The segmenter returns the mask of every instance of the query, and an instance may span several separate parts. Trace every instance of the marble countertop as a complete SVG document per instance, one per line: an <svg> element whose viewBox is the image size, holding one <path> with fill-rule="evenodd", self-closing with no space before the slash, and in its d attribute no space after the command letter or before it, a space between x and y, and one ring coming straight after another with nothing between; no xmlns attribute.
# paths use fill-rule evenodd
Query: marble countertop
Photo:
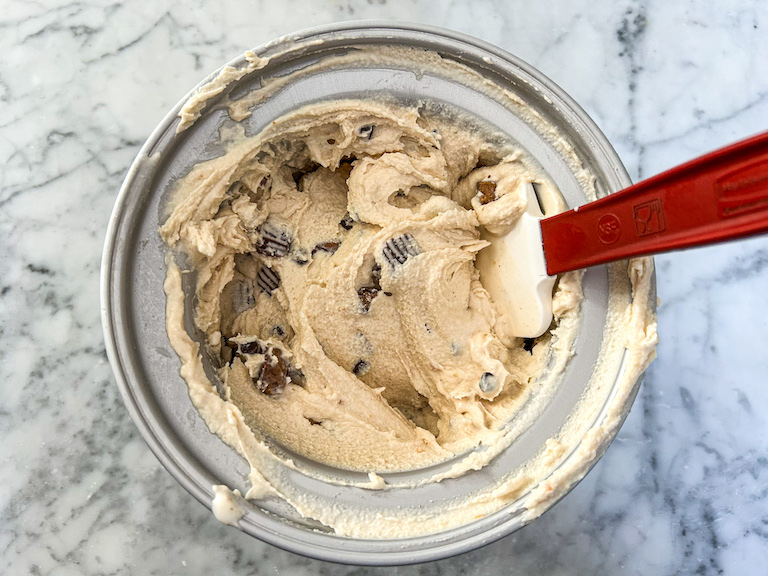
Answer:
<svg viewBox="0 0 768 576"><path fill-rule="evenodd" d="M173 104L208 73L246 49L298 29L329 22L365 18L406 20L452 28L497 44L540 69L579 101L612 141L634 179L643 178L732 141L768 129L768 5L762 0L656 0L456 1L439 5L426 0L141 1L37 2L9 0L0 14L0 460L0 573L5 574L418 574L451 576L461 574L764 574L768 559L768 295L768 239L762 238L657 257L660 348L627 422L601 462L560 504L532 525L484 549L431 564L393 569L346 567L310 560L266 545L218 522L162 468L140 437L121 400L106 359L100 323L98 278L102 244L111 208L126 171L145 138Z"/></svg>

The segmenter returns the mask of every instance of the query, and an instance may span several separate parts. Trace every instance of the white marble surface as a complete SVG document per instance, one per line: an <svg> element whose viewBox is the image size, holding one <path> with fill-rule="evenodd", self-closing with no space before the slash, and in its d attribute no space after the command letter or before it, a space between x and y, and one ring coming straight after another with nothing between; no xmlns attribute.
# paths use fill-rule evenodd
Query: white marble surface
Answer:
<svg viewBox="0 0 768 576"><path fill-rule="evenodd" d="M522 57L559 83L589 111L616 147L633 177L645 177L736 139L768 129L768 5L762 0L657 0L457 1L441 3L420 0L146 1L40 2L9 0L0 13L0 574L418 574L451 576L461 574L765 574L768 553L768 238L658 257L660 347L630 417L604 459L568 497L533 525L485 549L436 563L396 569L342 567L306 559L268 546L218 522L165 472L140 438L122 403L106 361L99 319L98 275L101 247L110 210L125 172L141 144L169 108L204 75L244 50L282 34L320 23L359 18L384 18L430 23L477 35Z"/></svg>

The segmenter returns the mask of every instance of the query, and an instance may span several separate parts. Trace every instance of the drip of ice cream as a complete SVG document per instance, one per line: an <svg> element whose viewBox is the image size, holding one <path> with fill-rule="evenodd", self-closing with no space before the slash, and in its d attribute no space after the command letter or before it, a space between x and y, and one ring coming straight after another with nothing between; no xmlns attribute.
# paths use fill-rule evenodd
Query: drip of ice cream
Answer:
<svg viewBox="0 0 768 576"><path fill-rule="evenodd" d="M244 513L243 509L238 501L242 496L238 490L231 491L228 487L221 485L212 486L215 494L212 504L212 510L216 519L225 524L233 526L237 526Z"/></svg>

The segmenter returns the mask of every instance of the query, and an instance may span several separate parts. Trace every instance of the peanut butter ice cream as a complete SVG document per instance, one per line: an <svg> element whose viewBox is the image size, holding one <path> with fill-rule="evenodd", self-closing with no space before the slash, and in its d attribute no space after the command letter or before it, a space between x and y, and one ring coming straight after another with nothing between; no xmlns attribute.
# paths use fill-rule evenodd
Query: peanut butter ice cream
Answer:
<svg viewBox="0 0 768 576"><path fill-rule="evenodd" d="M202 331L228 399L241 410L248 426L283 447L319 462L347 469L378 473L419 468L456 456L482 443L492 444L541 369L550 334L535 344L503 332L495 321L498 314L474 264L477 253L488 245L480 230L504 234L526 207L525 186L534 182L550 213L564 207L544 175L538 174L520 151L458 120L452 122L426 110L373 102L349 101L314 105L277 120L263 133L233 146L226 155L196 167L178 187L177 204L159 232L166 243L187 253L197 274L195 326Z"/></svg>

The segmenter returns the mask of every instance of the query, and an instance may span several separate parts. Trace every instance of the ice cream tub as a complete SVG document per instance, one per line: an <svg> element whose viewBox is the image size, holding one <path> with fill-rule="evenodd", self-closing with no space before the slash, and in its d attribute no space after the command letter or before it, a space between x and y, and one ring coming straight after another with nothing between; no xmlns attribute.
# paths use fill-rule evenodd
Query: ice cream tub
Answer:
<svg viewBox="0 0 768 576"><path fill-rule="evenodd" d="M195 178L221 178L243 167L216 163L234 153L250 159L287 144L279 129L283 118L304 122L303 109L317 115L345 103L349 119L368 114L388 122L373 138L374 126L354 125L354 137L365 141L372 162L396 150L367 144L386 135L389 126L406 122L389 112L401 110L428 139L434 130L430 114L462 120L463 134L500 141L521 151L527 165L535 166L541 186L551 188L571 208L629 186L629 177L606 138L578 105L541 73L501 49L455 32L419 26L376 22L329 26L295 34L251 50L206 78L167 115L144 145L128 173L111 217L102 262L102 316L108 355L127 408L150 448L172 475L219 519L271 544L315 558L344 563L380 565L408 564L442 558L483 546L530 523L564 496L599 459L626 417L656 345L653 261L645 258L596 267L560 281L560 303L570 297L573 303L544 341L511 343L528 349L538 345L539 372L527 378L510 417L469 448L419 466L397 468L397 454L373 470L333 464L333 459L312 457L312 443L300 437L281 443L249 427L222 375L218 330L204 334L194 313L204 296L194 285L200 273L183 254L171 252L158 232L179 206L178 191ZM305 141L314 168L355 171L361 162L342 151L328 162ZM391 258L392 268L420 252L406 233L382 248ZM229 339L243 365L273 355L239 335ZM288 244L273 234L262 250L268 259L288 255ZM387 271L381 285L360 293L366 314L373 298L385 299ZM267 298L277 288L278 276L259 276L256 283ZM338 249L338 242L323 242L313 249L324 259ZM365 218L356 213L340 222L344 233ZM321 418L307 417L306 434L320 432ZM345 368L362 378L369 367L358 362ZM500 161L474 157L475 171ZM493 417L493 395L477 400ZM259 142L264 133L278 133L283 140ZM322 136L329 146L342 146L342 138ZM394 138L424 156L410 138ZM434 147L450 147L445 131ZM224 211L229 219L247 198ZM202 249L213 259L217 246ZM265 383L260 392L275 392Z"/></svg>

